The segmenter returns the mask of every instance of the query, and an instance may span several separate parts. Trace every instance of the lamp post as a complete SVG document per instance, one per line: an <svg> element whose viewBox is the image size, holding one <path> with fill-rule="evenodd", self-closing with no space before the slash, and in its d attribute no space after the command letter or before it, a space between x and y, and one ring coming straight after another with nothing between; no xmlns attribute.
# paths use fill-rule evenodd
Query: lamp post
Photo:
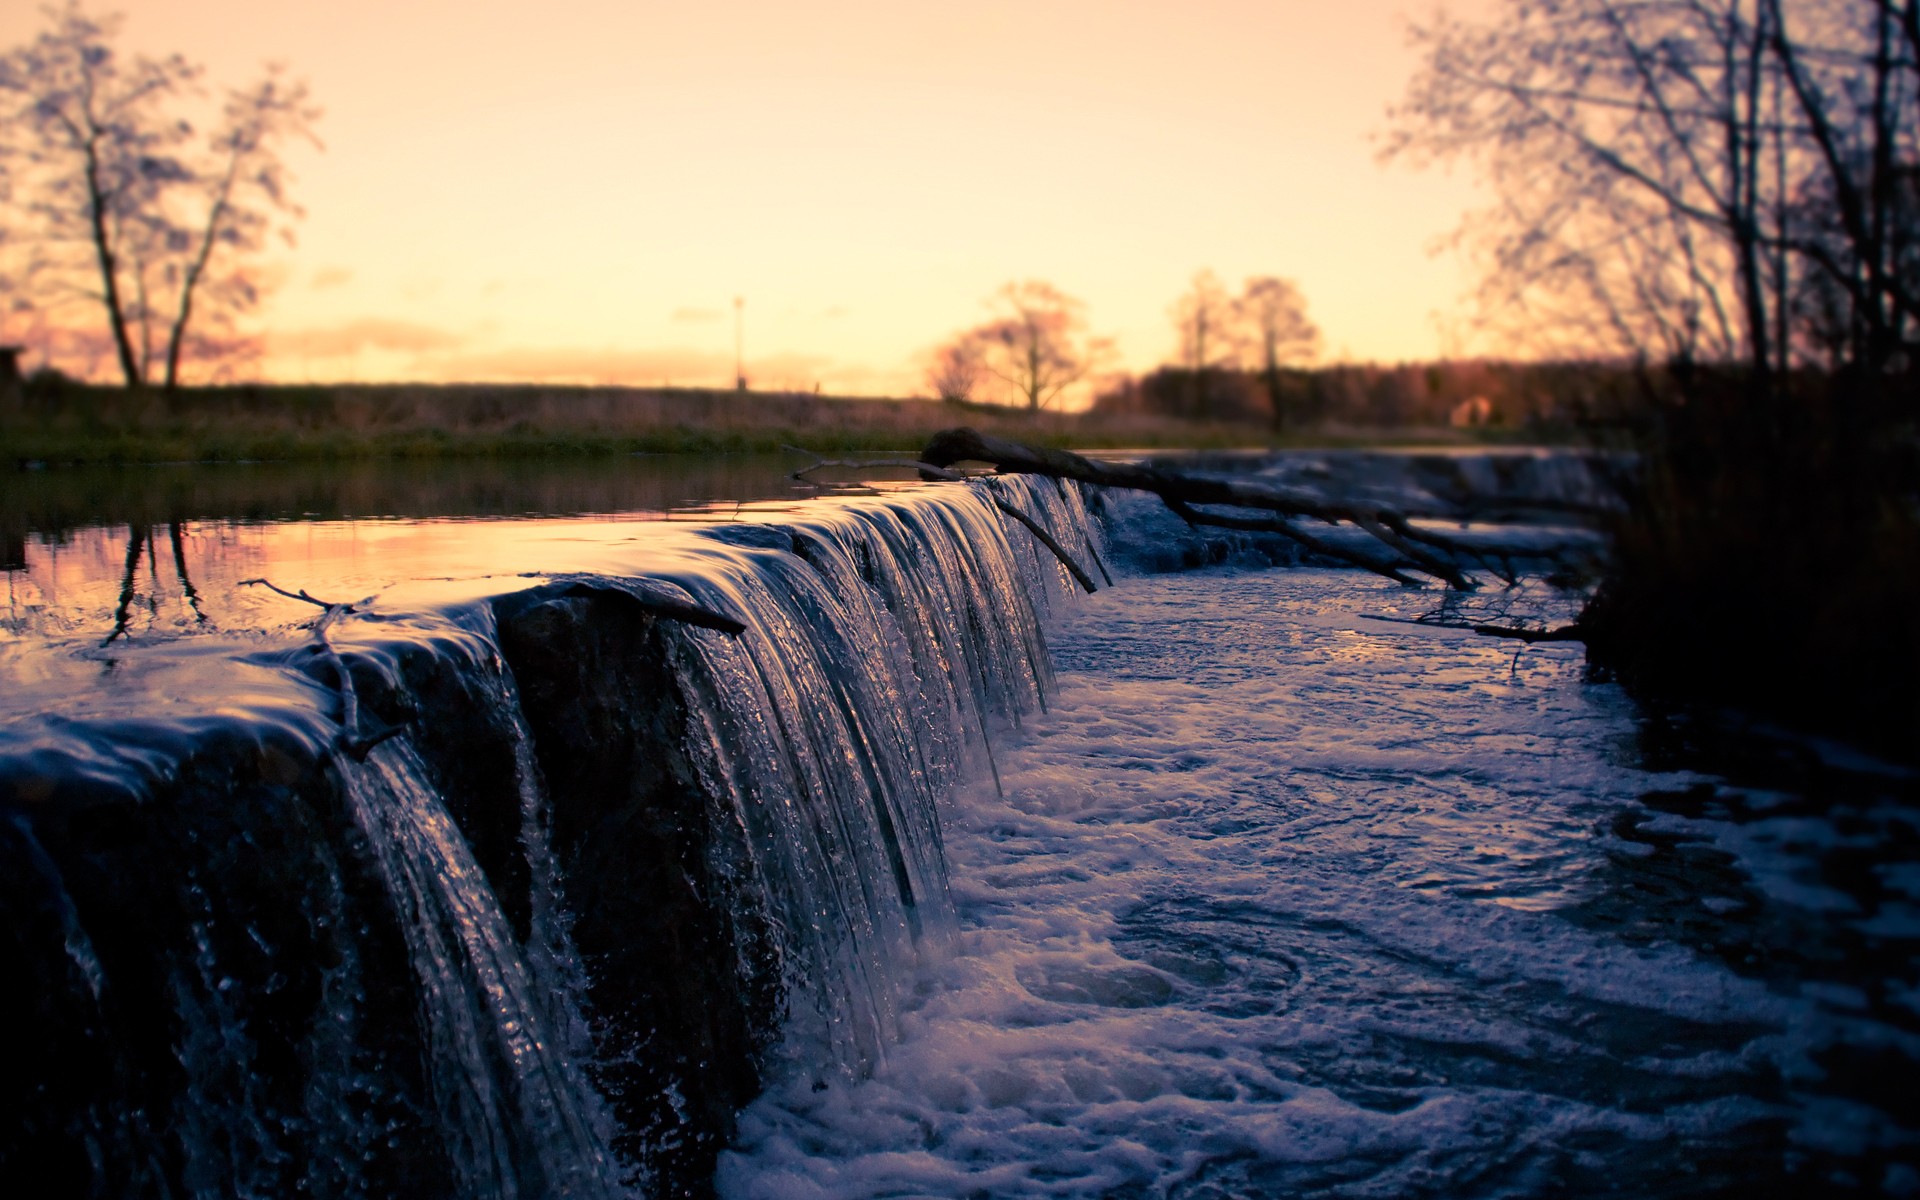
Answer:
<svg viewBox="0 0 1920 1200"><path fill-rule="evenodd" d="M747 380L744 373L743 352L743 318L744 298L738 296L734 297L736 344L736 390L744 393L747 389Z"/></svg>

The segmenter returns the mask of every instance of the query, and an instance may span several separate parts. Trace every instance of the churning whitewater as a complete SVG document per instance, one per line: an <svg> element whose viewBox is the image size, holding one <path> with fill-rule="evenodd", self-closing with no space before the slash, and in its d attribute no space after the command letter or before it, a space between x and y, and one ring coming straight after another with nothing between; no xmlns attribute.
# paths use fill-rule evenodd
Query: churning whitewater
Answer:
<svg viewBox="0 0 1920 1200"><path fill-rule="evenodd" d="M957 953L921 967L898 1045L872 1077L851 1084L797 1069L749 1109L719 1175L723 1195L747 1198L925 1196L1696 1196L1812 1187L1906 1195L1920 1189L1913 1134L1890 1112L1826 1086L1833 1053L1913 1056L1916 993L1897 994L1891 1023L1880 998L1811 970L1757 977L1752 929L1812 911L1897 949L1920 935L1915 876L1874 909L1820 882L1821 856L1847 840L1782 797L1753 796L1739 820L1712 820L1658 797L1696 795L1707 782L1635 768L1630 707L1616 689L1583 682L1578 650L1552 644L1522 651L1459 631L1368 620L1426 614L1434 598L1342 571L1225 569L1134 579L1065 613L1051 630L1061 692L999 762L1005 796L975 786L948 806L947 845L962 931ZM1851 813L1855 847L1915 828L1902 810Z"/></svg>

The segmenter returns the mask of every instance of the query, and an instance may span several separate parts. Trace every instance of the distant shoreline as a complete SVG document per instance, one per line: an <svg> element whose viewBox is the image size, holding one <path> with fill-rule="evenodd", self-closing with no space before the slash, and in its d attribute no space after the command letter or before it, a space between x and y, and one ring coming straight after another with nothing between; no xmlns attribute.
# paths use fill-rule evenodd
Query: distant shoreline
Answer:
<svg viewBox="0 0 1920 1200"><path fill-rule="evenodd" d="M1511 433L1438 428L1401 430L1327 427L1277 432L1261 424L1207 423L1135 414L1052 413L918 399L876 399L714 389L390 384L222 386L184 389L175 394L35 381L18 396L0 399L0 462L14 467L183 463L550 458L666 453L750 453L794 445L825 454L915 449L938 430L964 424L1033 444L1079 448L1201 449L1398 444L1459 445L1520 440Z"/></svg>

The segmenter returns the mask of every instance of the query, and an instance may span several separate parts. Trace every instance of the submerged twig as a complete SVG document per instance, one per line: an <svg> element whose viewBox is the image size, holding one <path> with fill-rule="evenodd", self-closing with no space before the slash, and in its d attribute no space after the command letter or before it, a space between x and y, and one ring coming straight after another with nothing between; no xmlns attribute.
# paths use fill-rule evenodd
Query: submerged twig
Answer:
<svg viewBox="0 0 1920 1200"><path fill-rule="evenodd" d="M313 626L310 648L333 669L342 706L338 747L356 762L364 761L372 748L404 731L407 721L385 726L372 734L361 734L357 693L348 667L329 639L329 632L334 623L343 617L363 611L374 600L372 596L348 603L325 601L311 595L305 589L295 592L282 588L263 578L240 580L239 586L262 586L284 597L316 606L324 610Z"/></svg>
<svg viewBox="0 0 1920 1200"><path fill-rule="evenodd" d="M1457 630L1495 638L1518 640L1528 645L1545 642L1585 642L1587 635L1585 628L1578 622L1554 628L1539 628L1459 621L1396 617L1373 614L1362 614L1367 620Z"/></svg>
<svg viewBox="0 0 1920 1200"><path fill-rule="evenodd" d="M788 479L816 486L823 486L808 477L814 472L829 468L856 470L875 467L888 467L917 470L925 480L960 482L968 478L964 473L923 461L902 459L874 459L862 460L824 459L797 446L783 445L781 449L815 458L811 465L789 473Z"/></svg>
<svg viewBox="0 0 1920 1200"><path fill-rule="evenodd" d="M1469 627L1477 634L1498 638L1517 639L1529 645L1542 642L1586 642L1587 631L1580 623L1575 622L1564 626L1551 629L1534 629L1487 624L1477 624Z"/></svg>

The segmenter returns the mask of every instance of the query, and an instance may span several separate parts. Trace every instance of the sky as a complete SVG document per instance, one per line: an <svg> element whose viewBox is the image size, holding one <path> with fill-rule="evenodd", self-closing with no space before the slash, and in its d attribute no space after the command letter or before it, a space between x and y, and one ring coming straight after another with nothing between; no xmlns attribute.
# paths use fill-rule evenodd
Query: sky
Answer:
<svg viewBox="0 0 1920 1200"><path fill-rule="evenodd" d="M1413 0L1135 0L942 3L931 0L712 0L699 4L625 0L408 0L127 0L123 50L185 53L217 84L245 84L273 60L312 86L324 148L289 151L304 218L295 248L275 253L262 375L279 381L500 380L724 386L732 381L737 296L747 372L755 386L872 395L922 392L926 357L946 338L991 316L985 301L1007 281L1039 278L1084 301L1092 332L1114 338L1120 367L1143 372L1175 355L1170 308L1196 271L1210 268L1231 285L1269 273L1297 281L1332 359L1391 361L1447 352L1446 316L1469 284L1456 258L1432 252L1476 199L1468 177L1376 161L1377 141L1417 59L1404 40ZM26 3L0 7L0 47L29 40L44 18Z"/></svg>

